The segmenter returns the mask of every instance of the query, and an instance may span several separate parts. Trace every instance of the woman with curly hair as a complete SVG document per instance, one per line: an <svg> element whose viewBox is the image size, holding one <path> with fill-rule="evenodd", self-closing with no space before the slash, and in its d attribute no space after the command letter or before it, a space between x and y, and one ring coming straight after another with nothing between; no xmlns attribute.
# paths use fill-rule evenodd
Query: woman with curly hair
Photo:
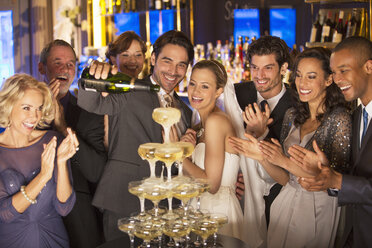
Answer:
<svg viewBox="0 0 372 248"><path fill-rule="evenodd" d="M69 128L68 135L62 140L63 136L55 131L46 131L36 129L47 127L54 117L54 108L51 93L47 85L25 74L16 74L6 80L0 93L0 126L5 128L4 132L0 134L0 247L69 247L68 237L61 216L67 215L71 210L75 202L75 194L72 188L70 170L68 160L75 154L78 147L78 142L76 137Z"/></svg>

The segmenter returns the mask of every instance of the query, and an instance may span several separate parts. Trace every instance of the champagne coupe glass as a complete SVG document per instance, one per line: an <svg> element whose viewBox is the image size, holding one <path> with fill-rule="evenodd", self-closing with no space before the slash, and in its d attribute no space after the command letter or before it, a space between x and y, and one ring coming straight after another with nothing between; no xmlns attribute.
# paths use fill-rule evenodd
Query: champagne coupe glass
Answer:
<svg viewBox="0 0 372 248"><path fill-rule="evenodd" d="M165 163L166 167L167 167L168 181L169 183L171 180L171 167L173 163L181 158L183 153L182 149L173 145L169 143L170 144L164 144L160 146L155 149L155 158Z"/></svg>
<svg viewBox="0 0 372 248"><path fill-rule="evenodd" d="M134 219L127 217L125 217L118 220L118 228L123 232L127 233L130 239L130 248L133 248L134 246L134 230L136 222Z"/></svg>
<svg viewBox="0 0 372 248"><path fill-rule="evenodd" d="M217 228L216 232L213 234L214 240L214 245L216 245L217 241L217 233L218 229L222 227L224 225L228 223L228 218L225 214L221 213L212 213L210 216L210 218L211 220L216 222Z"/></svg>
<svg viewBox="0 0 372 248"><path fill-rule="evenodd" d="M199 220L204 218L208 218L210 216L210 212L206 209L198 209L200 210L195 210L190 212L189 215L188 215L191 221L191 223L193 226L195 222ZM199 235L196 235L196 240L194 241L194 245L195 247L199 247L201 246L200 237Z"/></svg>
<svg viewBox="0 0 372 248"><path fill-rule="evenodd" d="M152 201L154 205L155 215L157 218L159 210L159 206L158 205L161 200L167 198L167 189L162 186L161 184L157 184L153 183L152 184L148 183L149 184L145 187L144 194L144 198L148 199Z"/></svg>
<svg viewBox="0 0 372 248"><path fill-rule="evenodd" d="M155 143L144 143L139 146L138 151L139 156L144 160L146 160L149 162L150 170L150 179L155 179L155 168L157 159L154 157L155 149L161 144Z"/></svg>
<svg viewBox="0 0 372 248"><path fill-rule="evenodd" d="M187 219L181 218L183 219L169 220L167 221L164 226L163 230L164 234L174 239L176 248L177 247L181 247L180 243L182 237L186 236L190 233L191 229L191 224Z"/></svg>
<svg viewBox="0 0 372 248"><path fill-rule="evenodd" d="M196 197L197 201L197 210L200 210L200 201L201 195L205 192L206 192L210 189L210 185L207 179L201 178L195 178L194 181L199 191L199 193Z"/></svg>
<svg viewBox="0 0 372 248"><path fill-rule="evenodd" d="M200 236L203 240L203 247L207 247L207 240L209 236L210 236L217 231L217 227L216 222L211 220L209 217L205 217L200 219L194 223L193 224L192 231L196 234Z"/></svg>
<svg viewBox="0 0 372 248"><path fill-rule="evenodd" d="M174 213L173 210L172 204L173 192L174 189L179 186L179 183L172 180L172 181L164 183L167 190L168 206L168 212L162 216L163 219L170 220L174 219L179 218L179 215Z"/></svg>
<svg viewBox="0 0 372 248"><path fill-rule="evenodd" d="M171 126L175 124L179 121L181 117L181 113L179 109L170 107L166 107L168 108L156 108L153 110L152 117L154 121L162 125L164 130L165 137L164 138L164 143L169 143L170 141L170 130Z"/></svg>
<svg viewBox="0 0 372 248"><path fill-rule="evenodd" d="M151 248L150 241L155 238L160 236L162 233L162 229L160 228L150 220L148 221L141 221L136 223L134 229L134 235L139 238L143 239L143 243L141 247Z"/></svg>
<svg viewBox="0 0 372 248"><path fill-rule="evenodd" d="M145 184L143 180L139 181L135 181L129 182L128 187L128 191L132 194L138 197L140 201L140 217L144 216L145 214L145 204L144 206L145 200L144 194L145 188Z"/></svg>
<svg viewBox="0 0 372 248"><path fill-rule="evenodd" d="M199 190L198 189L194 184L190 183L183 183L185 184L180 184L179 186L175 188L173 193L176 198L181 200L182 204L182 205L184 208L184 214L186 217L188 210L188 203L190 199L195 197L199 194Z"/></svg>
<svg viewBox="0 0 372 248"><path fill-rule="evenodd" d="M192 143L188 142L176 142L175 144L176 146L181 148L183 151L182 157L178 160L177 161L177 162L179 166L178 170L178 174L179 176L183 176L183 160L188 157L191 156L194 150L194 147Z"/></svg>

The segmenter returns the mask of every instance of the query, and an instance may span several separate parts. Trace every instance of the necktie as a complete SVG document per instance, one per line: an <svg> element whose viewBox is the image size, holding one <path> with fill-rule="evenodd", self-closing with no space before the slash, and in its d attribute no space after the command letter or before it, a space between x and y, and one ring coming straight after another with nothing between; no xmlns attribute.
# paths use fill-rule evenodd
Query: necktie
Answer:
<svg viewBox="0 0 372 248"><path fill-rule="evenodd" d="M260 102L260 106L261 112L265 112L265 105L266 105L269 103L265 100L264 100Z"/></svg>
<svg viewBox="0 0 372 248"><path fill-rule="evenodd" d="M360 140L363 140L363 138L365 135L368 125L368 114L365 108L363 110L363 126L362 139Z"/></svg>
<svg viewBox="0 0 372 248"><path fill-rule="evenodd" d="M165 103L165 107L174 107L174 104L172 96L168 94L164 94L163 96L166 104Z"/></svg>

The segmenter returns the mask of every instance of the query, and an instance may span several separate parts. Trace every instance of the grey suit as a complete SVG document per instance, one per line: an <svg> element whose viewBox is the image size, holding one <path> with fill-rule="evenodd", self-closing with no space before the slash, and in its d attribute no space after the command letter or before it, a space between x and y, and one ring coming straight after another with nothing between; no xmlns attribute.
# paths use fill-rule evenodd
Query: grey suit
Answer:
<svg viewBox="0 0 372 248"><path fill-rule="evenodd" d="M347 205L347 217L344 238L344 240L352 238L353 247L372 247L372 237L371 233L372 221L372 141L372 128L370 123L362 143L360 147L360 133L359 135L362 108L360 107L353 114L352 152L352 166L350 175L343 175L342 186L338 194L338 203L341 205ZM352 237L348 235L352 233Z"/></svg>
<svg viewBox="0 0 372 248"><path fill-rule="evenodd" d="M139 199L128 192L128 183L131 181L140 180L150 175L148 163L140 158L137 152L139 145L144 143L151 142L161 143L162 139L161 126L152 120L152 113L153 109L160 106L157 94L154 92L131 92L123 94L111 94L106 97L102 97L100 93L86 91L80 88L78 98L78 105L90 112L98 114L108 114L110 119L109 136L109 146L108 161L98 186L92 203L96 206L115 213L118 216L128 216L132 213L140 210ZM188 129L191 124L192 111L175 94L174 98L179 101L182 119ZM145 78L141 83L151 84L150 78Z"/></svg>

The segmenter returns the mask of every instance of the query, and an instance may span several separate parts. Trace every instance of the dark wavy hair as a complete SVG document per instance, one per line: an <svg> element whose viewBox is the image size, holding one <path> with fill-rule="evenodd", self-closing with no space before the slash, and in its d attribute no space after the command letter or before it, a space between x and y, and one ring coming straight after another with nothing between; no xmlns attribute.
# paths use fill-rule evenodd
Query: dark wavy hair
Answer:
<svg viewBox="0 0 372 248"><path fill-rule="evenodd" d="M295 85L296 73L298 66L299 62L303 59L308 58L313 58L318 60L321 65L322 69L324 73L324 79L328 79L328 78L332 73L330 66L330 60L331 50L324 48L318 47L308 49L297 55L293 66L294 70L291 74L289 82L291 86L294 100L295 116L294 122L296 126L303 124L310 117L310 113L309 106L307 102L301 102ZM333 81L326 89L326 95L322 103L325 109L324 113L332 111L335 107L339 107L341 106L349 109L349 105L346 101L341 91ZM320 122L323 118L324 114L318 114L316 118Z"/></svg>

